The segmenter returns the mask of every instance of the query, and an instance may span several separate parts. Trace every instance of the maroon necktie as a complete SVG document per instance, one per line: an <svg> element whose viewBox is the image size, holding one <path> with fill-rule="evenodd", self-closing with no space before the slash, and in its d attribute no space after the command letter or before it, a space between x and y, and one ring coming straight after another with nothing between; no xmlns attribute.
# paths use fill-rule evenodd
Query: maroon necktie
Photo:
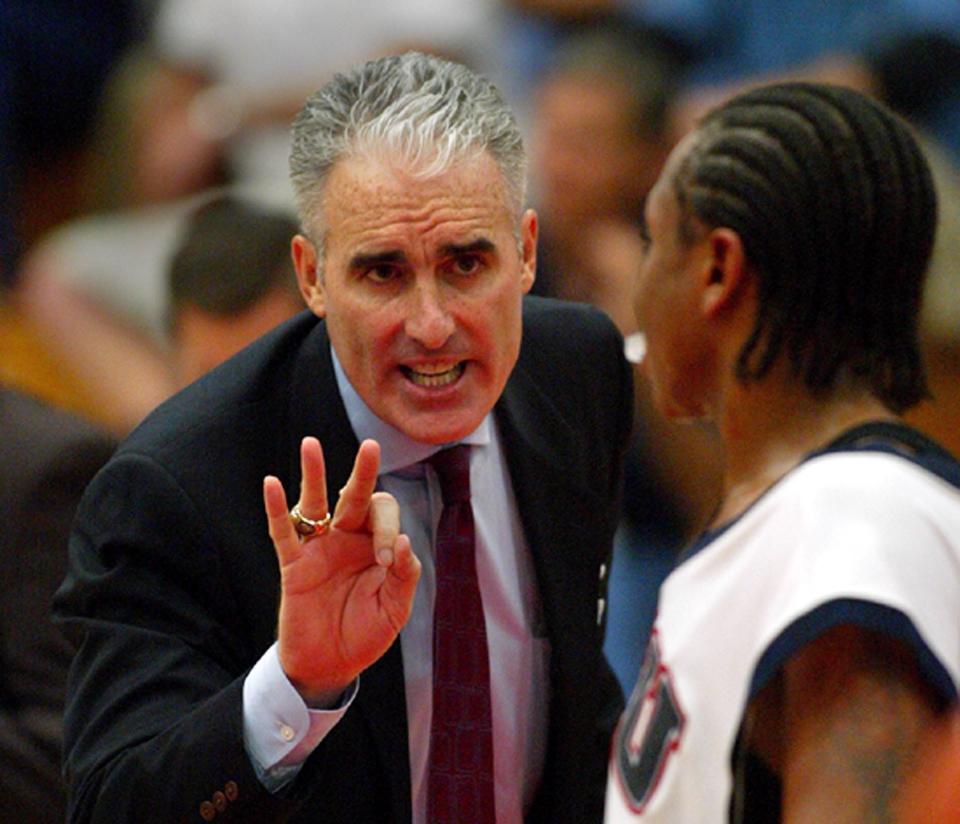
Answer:
<svg viewBox="0 0 960 824"><path fill-rule="evenodd" d="M483 609L476 570L474 524L470 500L469 447L461 445L440 451L428 459L440 479L443 507L437 532L435 550L437 586L433 636L433 704L429 760L427 817L430 824L495 824L490 669Z"/></svg>

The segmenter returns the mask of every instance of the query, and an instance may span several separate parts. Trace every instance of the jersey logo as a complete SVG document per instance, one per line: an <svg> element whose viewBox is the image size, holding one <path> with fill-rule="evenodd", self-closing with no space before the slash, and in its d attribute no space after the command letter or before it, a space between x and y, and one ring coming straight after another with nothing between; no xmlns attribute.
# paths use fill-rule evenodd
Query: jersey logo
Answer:
<svg viewBox="0 0 960 824"><path fill-rule="evenodd" d="M661 663L656 629L650 640L634 691L616 734L615 763L618 782L633 812L641 812L649 803L659 783L671 754L678 749L685 724L684 715L676 699L669 669Z"/></svg>

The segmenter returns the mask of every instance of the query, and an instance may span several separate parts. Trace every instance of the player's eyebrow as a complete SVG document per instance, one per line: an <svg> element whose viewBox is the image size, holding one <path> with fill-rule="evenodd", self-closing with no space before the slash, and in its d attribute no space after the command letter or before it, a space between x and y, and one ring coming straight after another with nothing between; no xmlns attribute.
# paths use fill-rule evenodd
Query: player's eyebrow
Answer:
<svg viewBox="0 0 960 824"><path fill-rule="evenodd" d="M400 250L388 250L388 251L369 253L357 253L349 261L348 268L355 271L360 270L364 270L388 264L397 264L404 263L406 259L405 255Z"/></svg>

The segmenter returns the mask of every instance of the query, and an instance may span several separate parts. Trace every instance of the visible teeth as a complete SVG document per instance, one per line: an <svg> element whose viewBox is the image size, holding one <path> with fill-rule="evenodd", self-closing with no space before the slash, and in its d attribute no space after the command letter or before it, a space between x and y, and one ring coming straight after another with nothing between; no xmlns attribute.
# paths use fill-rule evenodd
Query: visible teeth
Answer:
<svg viewBox="0 0 960 824"><path fill-rule="evenodd" d="M437 375L444 374L458 367L458 363L449 363L447 364L443 364L423 365L415 370L411 369L412 370L424 375Z"/></svg>
<svg viewBox="0 0 960 824"><path fill-rule="evenodd" d="M423 366L418 369L406 368L406 373L412 382L419 386L428 387L438 387L447 385L458 379L464 370L464 363L459 363L449 367L443 368L439 371L434 371L436 367Z"/></svg>

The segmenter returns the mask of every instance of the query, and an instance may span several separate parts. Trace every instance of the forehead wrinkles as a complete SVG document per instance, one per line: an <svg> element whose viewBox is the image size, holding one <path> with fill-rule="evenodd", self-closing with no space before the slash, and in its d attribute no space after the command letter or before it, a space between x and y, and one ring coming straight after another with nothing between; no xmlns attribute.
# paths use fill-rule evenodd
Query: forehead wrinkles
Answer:
<svg viewBox="0 0 960 824"><path fill-rule="evenodd" d="M495 211L470 199L464 200L453 194L440 197L432 197L427 203L415 198L378 199L375 209L353 209L342 216L342 227L361 236L384 234L412 234L425 237L445 228L457 229L475 225L489 229Z"/></svg>
<svg viewBox="0 0 960 824"><path fill-rule="evenodd" d="M510 214L505 184L499 183L499 171L492 161L463 164L432 178L417 178L383 165L348 161L331 175L324 200L328 229L337 229L360 240L383 236L384 242L394 236L427 236L440 230L464 231L473 227L490 232L501 219L509 222Z"/></svg>

